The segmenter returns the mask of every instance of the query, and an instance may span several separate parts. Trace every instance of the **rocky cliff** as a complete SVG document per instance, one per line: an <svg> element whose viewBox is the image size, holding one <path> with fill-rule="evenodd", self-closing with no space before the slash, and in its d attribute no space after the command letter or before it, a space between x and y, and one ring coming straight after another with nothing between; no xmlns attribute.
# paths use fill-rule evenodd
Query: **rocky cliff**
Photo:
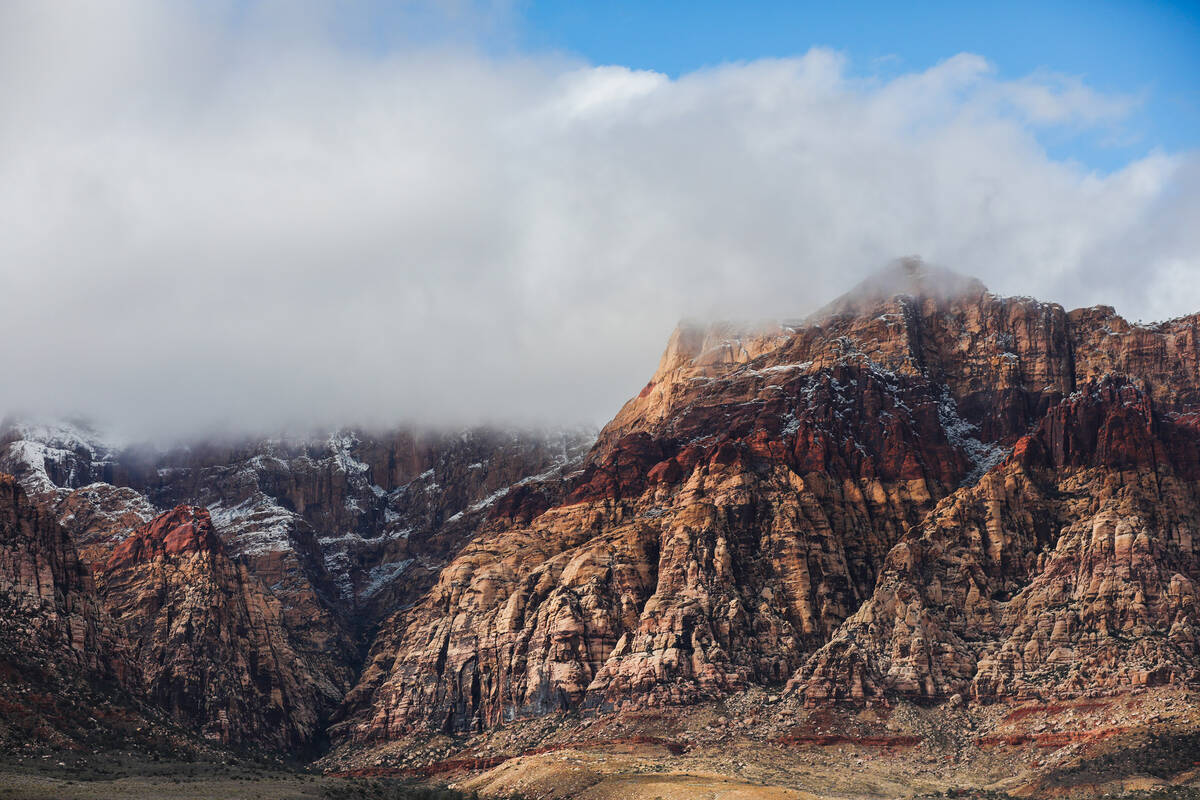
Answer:
<svg viewBox="0 0 1200 800"><path fill-rule="evenodd" d="M9 754L37 742L58 746L171 747L182 753L190 744L136 697L122 688L134 672L97 596L92 576L64 528L34 503L11 476L0 474L0 749Z"/></svg>
<svg viewBox="0 0 1200 800"><path fill-rule="evenodd" d="M1056 694L1161 681L1196 681L1196 557L1190 535L1196 516L1194 424L1200 373L1193 316L1153 326L1131 326L1106 307L1073 311L1027 298L997 298L978 283L907 261L801 322L754 329L683 326L673 334L655 375L604 430L579 473L569 477L558 502L502 503L416 606L385 625L334 734L343 741L365 743L426 731L481 730L513 719L573 710L647 708L723 697L753 685L788 685L813 703L910 697L935 702L959 693L982 699L1040 691Z"/></svg>
<svg viewBox="0 0 1200 800"><path fill-rule="evenodd" d="M873 595L795 677L790 687L815 704L831 700L882 701L896 695L934 702L957 694L984 700L1007 696L1064 698L1138 686L1200 682L1200 591L1200 550L1193 540L1200 509L1200 431L1195 413L1156 413L1145 384L1120 378L1087 383L1047 414L1034 432L1018 441L1008 461L945 500L889 553Z"/></svg>
<svg viewBox="0 0 1200 800"><path fill-rule="evenodd" d="M65 530L31 503L23 490L11 476L0 474L0 525L4 528L0 542L0 589L10 613L3 617L7 630L18 624L17 617L24 617L32 627L23 631L23 635L51 644L59 645L75 654L73 659L82 665L100 668L104 667L104 654L100 651L101 623L91 575L79 558Z"/></svg>
<svg viewBox="0 0 1200 800"><path fill-rule="evenodd" d="M287 752L302 750L316 741L326 717L342 696L337 675L326 674L324 662L310 663L297 654L284 625L281 604L244 565L231 561L205 510L182 505L142 526L116 547L97 575L98 594L137 672L133 683L149 701L208 738L224 744L265 746Z"/></svg>

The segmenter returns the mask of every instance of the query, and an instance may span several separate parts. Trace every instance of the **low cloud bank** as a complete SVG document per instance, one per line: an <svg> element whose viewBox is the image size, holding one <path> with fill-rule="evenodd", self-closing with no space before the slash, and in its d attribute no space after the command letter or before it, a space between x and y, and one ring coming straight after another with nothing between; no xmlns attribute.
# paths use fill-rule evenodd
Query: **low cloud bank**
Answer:
<svg viewBox="0 0 1200 800"><path fill-rule="evenodd" d="M1168 317L1200 307L1200 162L1195 153L1152 153L1109 175L1051 159L1037 141L1047 128L1102 129L1138 113L1134 99L1102 95L1075 79L1046 74L1002 81L981 56L959 54L930 69L882 79L856 77L838 53L818 48L792 59L731 64L670 79L664 75L530 54L487 55L462 43L362 51L288 10L299 4L256 5L253 21L233 23L211 5L8 3L0 13L0 216L0 411L90 415L135 434L153 436L349 423L602 422L644 383L679 317L801 317L898 255L910 254L979 278L996 292L1028 294L1074 306L1107 301L1132 318Z"/></svg>

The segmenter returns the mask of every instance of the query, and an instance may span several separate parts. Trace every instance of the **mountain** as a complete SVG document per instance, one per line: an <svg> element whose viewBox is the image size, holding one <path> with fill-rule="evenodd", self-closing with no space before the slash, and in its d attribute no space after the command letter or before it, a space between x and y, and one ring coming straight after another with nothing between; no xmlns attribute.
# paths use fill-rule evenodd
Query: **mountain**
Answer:
<svg viewBox="0 0 1200 800"><path fill-rule="evenodd" d="M562 503L526 521L494 518L447 568L415 612L403 618L388 676L368 675L352 696L363 706L344 734L361 741L399 736L412 729L477 730L517 717L581 708L635 708L719 698L748 686L786 682L812 699L896 692L937 699L964 691L984 695L1014 691L1024 670L1009 651L1028 647L1031 660L1056 654L1082 671L1053 688L1066 693L1093 680L1069 647L1093 621L1081 607L1045 616L1044 606L1089 589L1057 585L1051 577L1084 560L1101 586L1131 572L1100 557L1129 559L1125 537L1140 537L1144 584L1074 598L1099 616L1120 615L1133 603L1147 619L1112 618L1104 635L1170 633L1180 649L1139 646L1140 660L1125 659L1115 642L1094 644L1114 686L1139 681L1133 670L1194 681L1196 552L1173 532L1196 512L1193 407L1199 380L1193 317L1151 328L1129 326L1105 308L1071 312L1026 298L1001 299L978 284L904 263L798 325L755 331L683 327L673 334L655 376L605 429ZM1102 526L1122 530L1119 555L1087 541L1069 545L1063 531ZM1067 492L1086 493L1094 509L1060 499ZM1172 515L1161 504L1169 487L1179 507ZM960 640L995 630L996 642ZM1047 626L1058 631L1049 639L1032 631Z"/></svg>
<svg viewBox="0 0 1200 800"><path fill-rule="evenodd" d="M92 434L16 425L0 436L0 464L60 549L77 630L112 638L122 690L218 745L323 755L323 767L360 774L478 774L474 788L570 796L558 751L639 747L659 770L686 752L696 770L745 771L806 790L817 763L854 771L842 744L891 759L880 781L923 780L926 752L947 753L942 779L1022 789L1070 794L1123 761L1102 748L1160 747L1162 774L1174 780L1192 766L1185 755L1200 727L1200 364L1195 315L1152 325L1131 325L1107 306L1073 310L1025 297L997 297L979 283L908 258L803 320L751 326L683 324L672 334L655 374L595 438L582 434L343 432L319 438L197 445L160 452L106 445ZM30 569L10 559L0 567L23 586ZM66 658L75 634L59 627L51 638ZM597 756L587 774L613 777ZM839 749L807 762L807 747ZM33 550L23 538L7 545L14 554ZM735 741L748 763L727 760Z"/></svg>
<svg viewBox="0 0 1200 800"><path fill-rule="evenodd" d="M297 653L283 619L282 604L263 583L252 576L247 565L234 563L216 533L208 511L190 506L180 506L139 527L115 549L98 574L98 594L138 673L134 684L145 697L184 724L223 744L271 746L283 750L298 750L316 741L325 714L341 699L337 673L327 674L325 661L310 662Z"/></svg>
<svg viewBox="0 0 1200 800"><path fill-rule="evenodd" d="M204 751L187 731L174 725L164 712L127 688L135 671L97 594L93 578L64 529L34 503L12 476L0 474L0 752L11 754L36 744L73 749L90 747L190 754Z"/></svg>
<svg viewBox="0 0 1200 800"><path fill-rule="evenodd" d="M1196 685L1200 680L1200 548L1191 536L1200 510L1200 418L1192 411L1157 413L1143 382L1111 377L1083 385L1048 412L1033 432L1017 440L1010 456L976 483L945 499L887 555L871 596L794 678L790 687L815 703L835 699L865 702L895 694L934 701L958 694L981 700L1015 696L1067 698L1162 684Z"/></svg>
<svg viewBox="0 0 1200 800"><path fill-rule="evenodd" d="M482 428L451 433L397 430L376 434L343 430L323 437L198 444L158 451L112 443L80 424L30 425L10 422L0 434L0 469L16 476L8 481L30 500L30 514L55 527L85 586L78 593L103 614L102 628L125 657L121 686L215 744L259 748L301 756L323 746L326 723L352 685L378 621L422 592L491 504L528 478L543 481L570 469L593 439L586 431L506 432Z"/></svg>

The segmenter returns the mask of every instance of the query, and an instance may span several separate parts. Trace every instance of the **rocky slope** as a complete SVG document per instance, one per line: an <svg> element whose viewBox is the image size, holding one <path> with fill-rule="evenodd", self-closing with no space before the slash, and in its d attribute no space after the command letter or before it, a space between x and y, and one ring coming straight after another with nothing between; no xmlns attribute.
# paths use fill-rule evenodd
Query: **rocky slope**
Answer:
<svg viewBox="0 0 1200 800"><path fill-rule="evenodd" d="M150 702L209 739L232 746L257 745L287 752L301 751L316 742L328 713L342 697L338 674L327 674L324 662L308 662L297 653L283 622L282 606L250 572L248 566L231 561L207 511L189 506L180 506L133 531L114 551L97 575L98 594L137 672L133 684Z"/></svg>
<svg viewBox="0 0 1200 800"><path fill-rule="evenodd" d="M91 574L64 529L32 503L24 490L11 476L0 474L0 752L11 753L35 743L74 747L83 746L169 748L181 753L193 750L193 744L149 706L122 688L134 671L98 598Z"/></svg>
<svg viewBox="0 0 1200 800"><path fill-rule="evenodd" d="M1007 696L1061 698L1138 686L1200 682L1200 551L1192 535L1200 516L1200 430L1196 414L1157 413L1144 384L1110 378L1086 384L1044 417L1035 432L1019 440L1012 456L978 483L946 499L890 552L874 594L797 675L791 687L817 704L832 699L865 702L898 695L932 701L959 694L983 700Z"/></svg>
<svg viewBox="0 0 1200 800"><path fill-rule="evenodd" d="M71 655L67 660L79 667L110 670L114 667L109 654L101 647L103 628L91 575L79 558L65 530L31 504L25 492L11 476L0 475L0 521L4 534L0 541L0 589L9 613L4 615L5 630L15 638L22 637L63 650Z"/></svg>

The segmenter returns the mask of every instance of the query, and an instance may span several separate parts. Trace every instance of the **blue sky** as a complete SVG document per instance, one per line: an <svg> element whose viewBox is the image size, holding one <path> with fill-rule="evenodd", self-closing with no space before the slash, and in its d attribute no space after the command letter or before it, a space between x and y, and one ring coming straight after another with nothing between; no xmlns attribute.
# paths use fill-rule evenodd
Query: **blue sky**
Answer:
<svg viewBox="0 0 1200 800"><path fill-rule="evenodd" d="M1088 168L1108 173L1154 151L1176 152L1200 147L1200 2L1133 2L1126 0L985 3L932 0L911 3L839 2L682 0L579 2L540 0L451 0L430 3L375 0L354 7L338 6L336 22L352 45L382 52L415 41L465 40L497 55L558 53L599 65L615 65L664 73L672 78L727 63L800 56L814 47L828 47L848 57L848 74L882 80L926 69L964 51L981 56L992 64L999 79L1009 80L1049 72L1079 80L1097 92L1128 98L1135 106L1123 119L1092 128L1046 126L1037 135L1051 158L1076 161Z"/></svg>
<svg viewBox="0 0 1200 800"><path fill-rule="evenodd" d="M672 77L725 62L800 55L813 46L829 46L849 56L851 72L884 77L926 68L963 51L988 58L1002 78L1017 78L1043 69L1080 78L1097 91L1135 96L1141 103L1130 118L1105 131L1046 130L1040 135L1051 156L1076 159L1091 167L1108 171L1157 148L1173 151L1200 146L1200 2L1031 2L983 3L930 0L912 3L878 2L786 2L778 0L739 3L702 0L551 2L537 0L518 7L518 37L528 49L556 49L582 56L592 62L665 72Z"/></svg>

